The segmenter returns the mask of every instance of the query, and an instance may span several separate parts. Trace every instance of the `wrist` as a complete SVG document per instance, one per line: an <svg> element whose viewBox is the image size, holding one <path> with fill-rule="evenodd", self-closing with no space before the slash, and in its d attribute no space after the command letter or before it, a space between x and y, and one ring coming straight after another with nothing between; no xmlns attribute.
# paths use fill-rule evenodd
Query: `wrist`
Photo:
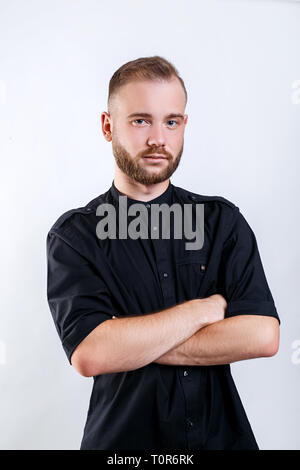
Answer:
<svg viewBox="0 0 300 470"><path fill-rule="evenodd" d="M199 328L206 326L224 319L227 304L225 299L219 294L215 294L215 295L204 298L200 298L196 299L195 308L197 310L198 314L200 326Z"/></svg>
<svg viewBox="0 0 300 470"><path fill-rule="evenodd" d="M209 301L208 298L195 298L197 299L193 299L194 304L193 305L199 328L205 327L211 323L211 314L215 306L215 305L214 301Z"/></svg>

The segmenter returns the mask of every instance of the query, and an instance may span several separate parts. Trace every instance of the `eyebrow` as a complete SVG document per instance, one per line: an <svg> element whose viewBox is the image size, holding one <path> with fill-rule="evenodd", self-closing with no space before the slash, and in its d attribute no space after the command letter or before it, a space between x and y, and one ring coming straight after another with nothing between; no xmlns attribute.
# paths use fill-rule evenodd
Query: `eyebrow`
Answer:
<svg viewBox="0 0 300 470"><path fill-rule="evenodd" d="M141 117L150 118L152 117L152 115L148 113L144 113L142 112L140 113L136 112L127 116L127 118L137 117ZM164 117L167 118L179 118L184 119L184 116L180 113L171 113Z"/></svg>

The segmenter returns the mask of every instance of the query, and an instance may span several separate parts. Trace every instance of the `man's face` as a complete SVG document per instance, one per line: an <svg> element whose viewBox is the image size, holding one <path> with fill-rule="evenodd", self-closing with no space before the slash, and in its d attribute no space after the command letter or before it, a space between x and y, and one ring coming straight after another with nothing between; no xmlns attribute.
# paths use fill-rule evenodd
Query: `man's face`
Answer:
<svg viewBox="0 0 300 470"><path fill-rule="evenodd" d="M123 173L135 181L147 185L159 183L169 178L174 172L179 164L183 150L185 125L187 121L187 115L184 115L185 103L185 96L184 91L178 79L174 78L170 81L157 82L149 81L141 81L129 83L120 88L112 106L110 120L112 136L112 147L116 163ZM155 154L160 154L164 158L154 159ZM148 159L149 154L154 156Z"/></svg>

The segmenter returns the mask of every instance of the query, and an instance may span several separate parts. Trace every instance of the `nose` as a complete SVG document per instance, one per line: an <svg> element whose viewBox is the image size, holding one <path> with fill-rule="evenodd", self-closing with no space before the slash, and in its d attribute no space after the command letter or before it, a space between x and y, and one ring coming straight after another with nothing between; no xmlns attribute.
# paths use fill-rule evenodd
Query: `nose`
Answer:
<svg viewBox="0 0 300 470"><path fill-rule="evenodd" d="M151 128L150 135L147 142L149 146L163 147L165 144L165 138L163 130L160 125L153 126Z"/></svg>

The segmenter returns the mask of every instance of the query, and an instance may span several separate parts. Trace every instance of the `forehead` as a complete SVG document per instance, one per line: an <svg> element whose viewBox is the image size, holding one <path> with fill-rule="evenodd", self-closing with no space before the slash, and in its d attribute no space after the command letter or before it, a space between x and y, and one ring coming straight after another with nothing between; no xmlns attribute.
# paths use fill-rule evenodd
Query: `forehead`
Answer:
<svg viewBox="0 0 300 470"><path fill-rule="evenodd" d="M145 112L157 115L173 112L184 112L185 104L185 94L182 86L179 80L175 77L169 81L133 81L123 86L118 90L116 102L118 109L118 111L127 115L136 112Z"/></svg>

